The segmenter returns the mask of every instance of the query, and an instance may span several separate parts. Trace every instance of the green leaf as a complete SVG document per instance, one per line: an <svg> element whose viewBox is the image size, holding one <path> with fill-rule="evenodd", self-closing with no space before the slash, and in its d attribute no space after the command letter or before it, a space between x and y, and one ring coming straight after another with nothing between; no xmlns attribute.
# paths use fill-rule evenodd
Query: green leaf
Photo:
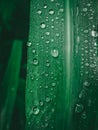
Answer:
<svg viewBox="0 0 98 130"><path fill-rule="evenodd" d="M49 2L44 2L44 0L40 1L38 0L36 1L31 1L30 18L30 26L28 46L28 59L27 68L28 66L27 75L26 97L26 116L27 120L26 129L29 130L36 130L40 129L49 130L51 129L56 130L63 130L70 127L70 123L72 114L71 107L73 105L72 84L72 71L73 64L71 63L72 61L72 57L73 57L71 52L72 48L73 37L71 28L73 24L71 20L72 14L71 10L71 6L72 6L69 0L65 2L63 0L59 0L57 4L55 1L50 0ZM65 12L67 13L64 13L64 8L66 9ZM66 19L65 23L64 19Z"/></svg>
<svg viewBox="0 0 98 130"><path fill-rule="evenodd" d="M4 101L4 106L1 113L0 124L0 130L9 130L12 116L14 105L16 97L18 87L19 83L19 79L20 69L22 54L22 48L23 42L19 40L14 40L12 49L8 64L8 66L7 66L3 82L2 84L4 85L2 85L6 90L7 88L7 93L5 103Z"/></svg>

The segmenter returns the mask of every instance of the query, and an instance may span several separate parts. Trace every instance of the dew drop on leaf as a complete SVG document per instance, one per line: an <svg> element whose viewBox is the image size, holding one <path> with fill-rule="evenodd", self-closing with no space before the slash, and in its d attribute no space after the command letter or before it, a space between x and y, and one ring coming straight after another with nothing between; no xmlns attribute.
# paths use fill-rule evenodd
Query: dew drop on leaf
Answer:
<svg viewBox="0 0 98 130"><path fill-rule="evenodd" d="M42 11L40 10L37 11L38 14L42 14Z"/></svg>
<svg viewBox="0 0 98 130"><path fill-rule="evenodd" d="M55 49L51 50L51 55L56 58L56 56L57 58L59 54L58 49Z"/></svg>
<svg viewBox="0 0 98 130"><path fill-rule="evenodd" d="M55 87L56 85L55 81L54 83L53 81L52 86Z"/></svg>
<svg viewBox="0 0 98 130"><path fill-rule="evenodd" d="M38 107L36 106L34 106L32 110L34 115L38 115L40 111Z"/></svg>
<svg viewBox="0 0 98 130"><path fill-rule="evenodd" d="M87 87L91 84L87 81L86 81L82 84Z"/></svg>
<svg viewBox="0 0 98 130"><path fill-rule="evenodd" d="M39 63L38 59L34 58L36 59L33 59L33 63L34 65L38 65Z"/></svg>
<svg viewBox="0 0 98 130"><path fill-rule="evenodd" d="M97 37L98 35L97 31L94 31L94 29L91 33L91 34L93 37Z"/></svg>
<svg viewBox="0 0 98 130"><path fill-rule="evenodd" d="M84 107L82 104L76 104L75 111L77 113L81 113L83 111Z"/></svg>
<svg viewBox="0 0 98 130"><path fill-rule="evenodd" d="M44 5L45 10L47 7L47 5Z"/></svg>
<svg viewBox="0 0 98 130"><path fill-rule="evenodd" d="M83 11L86 12L87 12L88 9L87 8L83 8Z"/></svg>
<svg viewBox="0 0 98 130"><path fill-rule="evenodd" d="M43 106L44 104L41 100L39 103L40 106Z"/></svg>
<svg viewBox="0 0 98 130"><path fill-rule="evenodd" d="M33 44L29 41L27 43L28 48L29 47Z"/></svg>
<svg viewBox="0 0 98 130"><path fill-rule="evenodd" d="M50 32L46 32L46 35L50 35Z"/></svg>
<svg viewBox="0 0 98 130"><path fill-rule="evenodd" d="M44 22L40 24L40 26L42 29L46 28L46 26Z"/></svg>
<svg viewBox="0 0 98 130"><path fill-rule="evenodd" d="M54 10L50 9L49 12L50 15L53 15L54 14Z"/></svg>
<svg viewBox="0 0 98 130"><path fill-rule="evenodd" d="M50 97L46 97L46 102L50 102L51 98L50 100Z"/></svg>

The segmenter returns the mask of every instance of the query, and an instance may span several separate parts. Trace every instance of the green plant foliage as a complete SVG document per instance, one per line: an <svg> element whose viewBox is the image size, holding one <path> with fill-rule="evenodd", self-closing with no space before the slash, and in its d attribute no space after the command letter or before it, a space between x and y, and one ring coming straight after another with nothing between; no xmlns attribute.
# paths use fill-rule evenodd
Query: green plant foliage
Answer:
<svg viewBox="0 0 98 130"><path fill-rule="evenodd" d="M41 1L37 0L35 1L31 0L30 7L30 25L28 47L27 75L26 98L26 130L62 130L94 130L98 129L97 127L98 107L97 102L98 104L98 66L98 24L98 1L94 0L74 0L74 2L70 0L49 0L48 2L43 0Z"/></svg>
<svg viewBox="0 0 98 130"><path fill-rule="evenodd" d="M33 130L31 129L37 130L41 129L45 130L49 130L51 129L56 130L60 130L69 129L70 125L71 115L72 117L71 111L72 113L71 108L73 104L72 85L72 72L72 68L73 64L71 64L72 58L73 57L71 52L72 48L72 39L73 41L72 29L71 29L73 25L71 20L72 18L71 6L72 6L69 0L63 1L64 0L55 1L49 0L51 1L47 2L43 0L39 2L39 0L35 1L31 1L30 6L31 10L30 11L30 23L29 40L27 44L28 46L28 55L27 76L26 99L26 114L27 120L26 129L29 130ZM64 8L66 9L65 12L66 12L64 15ZM66 21L63 20L66 19Z"/></svg>
<svg viewBox="0 0 98 130"><path fill-rule="evenodd" d="M24 130L25 126L25 86L26 70L27 50L27 48L25 44L27 39L28 31L28 25L29 1L27 0L18 0L20 1L14 0L1 0L0 3L0 99L3 99L1 100L0 101L0 130Z"/></svg>
<svg viewBox="0 0 98 130"><path fill-rule="evenodd" d="M18 0L0 0L0 130L24 130L26 127L26 130L98 130L98 0ZM28 37L27 47L26 45L27 37Z"/></svg>
<svg viewBox="0 0 98 130"><path fill-rule="evenodd" d="M13 45L10 57L8 64L8 66L5 73L4 79L2 85L4 87L8 89L7 92L7 94L4 105L2 112L1 120L0 129L1 130L7 129L8 130L10 127L10 125L12 117L13 110L15 102L17 91L19 83L19 79L20 69L22 54L22 46L23 42L18 40L15 40L13 43Z"/></svg>

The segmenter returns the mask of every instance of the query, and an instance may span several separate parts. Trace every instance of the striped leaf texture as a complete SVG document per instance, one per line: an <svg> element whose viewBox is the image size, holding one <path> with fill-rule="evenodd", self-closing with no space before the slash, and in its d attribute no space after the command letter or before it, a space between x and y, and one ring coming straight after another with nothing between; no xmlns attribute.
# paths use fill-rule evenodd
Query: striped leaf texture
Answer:
<svg viewBox="0 0 98 130"><path fill-rule="evenodd" d="M37 0L35 1L31 0L30 5L30 17L29 36L27 44L28 48L27 71L26 99L26 130L88 130L98 130L97 125L98 118L97 109L98 108L97 104L98 100L97 96L98 90L98 55L97 51L98 35L98 1L96 0L46 0Z"/></svg>

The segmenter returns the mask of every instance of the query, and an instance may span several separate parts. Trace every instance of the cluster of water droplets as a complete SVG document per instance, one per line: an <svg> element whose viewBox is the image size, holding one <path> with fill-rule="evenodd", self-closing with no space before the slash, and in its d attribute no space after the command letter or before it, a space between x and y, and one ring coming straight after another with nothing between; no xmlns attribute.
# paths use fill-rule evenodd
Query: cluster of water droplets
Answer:
<svg viewBox="0 0 98 130"><path fill-rule="evenodd" d="M58 80L57 82L58 77L58 71L59 73L60 76L61 70L59 70L59 69L62 63L60 62L59 61L63 52L59 50L62 50L62 45L60 45L64 42L62 40L61 33L62 29L64 25L64 17L63 19L64 11L63 4L61 4L57 2L54 0L50 0L50 3L46 2L46 4L43 3L42 5L38 4L36 8L34 8L33 15L34 15L32 20L31 21L36 24L35 27L32 25L33 26L35 30L34 34L36 34L30 37L30 41L27 42L27 45L29 50L29 54L31 67L29 71L30 71L30 76L29 74L31 85L31 89L28 89L28 90L32 96L36 100L37 104L34 103L34 101L32 101L31 112L30 110L29 117L31 117L32 115L33 120L36 116L36 121L34 120L36 127L43 128L50 127L48 128L53 129L54 127L54 122L53 118L51 121L51 114L52 116L54 112L55 114L56 102L56 93L58 85ZM42 120L42 122L38 121L37 121L40 117ZM46 121L46 115L48 119ZM37 22L35 22L36 19ZM29 124L31 123L29 122L28 122Z"/></svg>
<svg viewBox="0 0 98 130"><path fill-rule="evenodd" d="M77 23L76 28L76 32L77 36L76 41L77 42L76 49L76 55L78 55L79 61L77 62L80 62L77 67L78 69L79 67L80 73L79 71L80 77L79 88L78 99L77 104L76 102L74 110L77 116L78 115L79 115L79 119L78 117L79 122L79 126L80 128L76 128L80 130L81 127L81 125L83 129L87 129L85 124L89 117L87 116L91 113L87 113L91 106L92 108L92 103L91 94L92 96L95 92L96 87L98 83L98 72L97 68L98 62L97 63L98 57L98 47L97 43L98 37L98 33L97 22L95 21L98 21L96 15L96 9L94 5L94 2L90 1L89 2L85 0L86 1L81 0L79 3L79 7L78 5L76 9L77 13L76 14L78 18L76 19L79 19L75 22Z"/></svg>

